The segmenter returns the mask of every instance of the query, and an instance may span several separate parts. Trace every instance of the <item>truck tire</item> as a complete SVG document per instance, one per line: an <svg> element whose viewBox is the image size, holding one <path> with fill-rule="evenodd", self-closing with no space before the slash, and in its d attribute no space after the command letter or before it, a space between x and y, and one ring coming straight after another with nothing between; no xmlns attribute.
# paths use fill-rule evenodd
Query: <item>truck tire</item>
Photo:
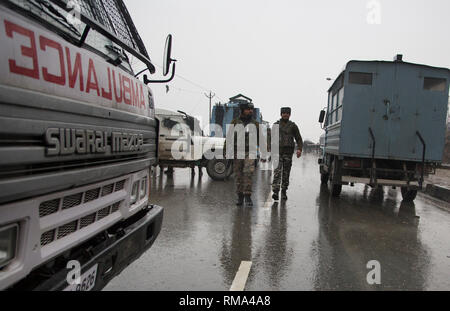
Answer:
<svg viewBox="0 0 450 311"><path fill-rule="evenodd" d="M406 187L401 187L401 194L402 192L403 201L407 202L411 202L415 199L417 194L417 190L408 190L408 188Z"/></svg>
<svg viewBox="0 0 450 311"><path fill-rule="evenodd" d="M331 167L331 171L329 181L331 193L333 197L339 197L341 193L342 189L342 185L340 184L336 184L334 181L334 176L336 172L336 163L337 159L333 160Z"/></svg>
<svg viewBox="0 0 450 311"><path fill-rule="evenodd" d="M220 181L224 180L230 176L233 170L232 163L229 165L227 165L227 161L222 159L212 159L207 162L206 169L208 174L213 180Z"/></svg>

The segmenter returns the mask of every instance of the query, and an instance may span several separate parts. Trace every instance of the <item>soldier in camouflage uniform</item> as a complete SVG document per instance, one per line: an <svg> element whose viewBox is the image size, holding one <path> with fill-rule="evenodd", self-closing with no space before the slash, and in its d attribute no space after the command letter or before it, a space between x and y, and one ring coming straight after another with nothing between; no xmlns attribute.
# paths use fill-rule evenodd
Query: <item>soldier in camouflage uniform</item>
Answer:
<svg viewBox="0 0 450 311"><path fill-rule="evenodd" d="M248 130L245 134L245 159L238 159L238 140L236 131L234 134L234 155L233 160L235 179L238 198L236 205L241 206L245 203L249 206L254 206L251 198L252 190L252 180L255 169L255 159L250 159L250 150L255 146L250 146ZM248 124L253 124L256 128L256 133L257 145L259 145L259 123L253 119L253 109L254 107L252 103L243 103L239 105L241 112L240 116L232 121L231 124L235 126L241 124L246 128ZM226 142L232 134L230 128L230 133L227 133L227 138L224 145L224 157L226 153Z"/></svg>
<svg viewBox="0 0 450 311"><path fill-rule="evenodd" d="M291 115L291 110L289 107L281 108L281 119L274 124L279 126L279 164L274 173L274 177L272 185L273 194L272 198L275 200L279 199L280 184L281 182L282 196L283 201L287 199L287 194L286 194L289 184L289 179L293 156L295 149L294 138L297 143L297 153L296 151L297 158L300 158L303 146L303 141L298 128L296 124L289 120Z"/></svg>

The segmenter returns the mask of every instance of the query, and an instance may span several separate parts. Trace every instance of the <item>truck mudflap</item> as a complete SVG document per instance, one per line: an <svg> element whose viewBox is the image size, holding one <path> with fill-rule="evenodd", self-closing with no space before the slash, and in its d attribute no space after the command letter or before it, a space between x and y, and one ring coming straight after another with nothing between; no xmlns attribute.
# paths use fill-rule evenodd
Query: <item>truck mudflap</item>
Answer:
<svg viewBox="0 0 450 311"><path fill-rule="evenodd" d="M79 262L81 267L80 280L79 284L75 283L69 284L67 280L74 271L73 269L66 268L53 275L48 279L31 290L40 291L79 291L92 290L97 291L103 289L113 278L119 274L129 265L150 248L157 237L161 229L163 217L163 207L152 205L143 211L145 215L137 221L123 228L119 228L116 233L112 235L108 234L106 239L91 249L88 249L76 258L70 258L68 262L73 260Z"/></svg>

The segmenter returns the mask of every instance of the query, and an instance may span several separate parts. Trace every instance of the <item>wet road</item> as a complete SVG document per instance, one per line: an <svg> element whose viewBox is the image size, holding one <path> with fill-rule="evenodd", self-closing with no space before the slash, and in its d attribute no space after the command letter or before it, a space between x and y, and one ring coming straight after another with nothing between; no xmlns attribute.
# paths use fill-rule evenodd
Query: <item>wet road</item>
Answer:
<svg viewBox="0 0 450 311"><path fill-rule="evenodd" d="M321 187L316 156L306 156L294 161L291 176L291 186L288 192L288 201L277 206L266 202L270 192L271 172L257 170L254 186L254 208L235 207L234 181L213 182L206 173L199 179L197 174L193 180L188 169L176 169L172 179L160 175L159 168L152 182L153 202L165 208L163 228L153 247L126 269L107 286L104 290L229 290L242 261L252 261L252 266L244 290L450 290L450 206L420 194L413 204L402 204L400 190L384 189L372 189L359 184L354 187L344 187L340 198L331 198L326 187ZM368 270L367 263L372 260L378 260L381 270L381 285L369 285L367 281Z"/></svg>

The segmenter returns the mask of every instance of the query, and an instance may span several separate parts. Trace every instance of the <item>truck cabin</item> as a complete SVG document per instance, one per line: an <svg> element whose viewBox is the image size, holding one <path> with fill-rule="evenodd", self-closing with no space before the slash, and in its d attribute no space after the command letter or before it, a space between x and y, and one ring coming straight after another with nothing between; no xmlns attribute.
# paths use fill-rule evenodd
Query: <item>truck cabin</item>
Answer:
<svg viewBox="0 0 450 311"><path fill-rule="evenodd" d="M12 234L4 241L12 243L5 262L0 254L0 289L29 290L99 290L150 247L160 231L163 215L162 208L150 204L149 167L156 162L157 132L152 91L136 78L135 64L153 74L155 70L123 0L79 1L55 0L5 0L0 2L0 41L1 47L0 68L0 134L2 140L0 154L0 233L5 228ZM82 284L69 284L66 279L68 258L79 261Z"/></svg>

